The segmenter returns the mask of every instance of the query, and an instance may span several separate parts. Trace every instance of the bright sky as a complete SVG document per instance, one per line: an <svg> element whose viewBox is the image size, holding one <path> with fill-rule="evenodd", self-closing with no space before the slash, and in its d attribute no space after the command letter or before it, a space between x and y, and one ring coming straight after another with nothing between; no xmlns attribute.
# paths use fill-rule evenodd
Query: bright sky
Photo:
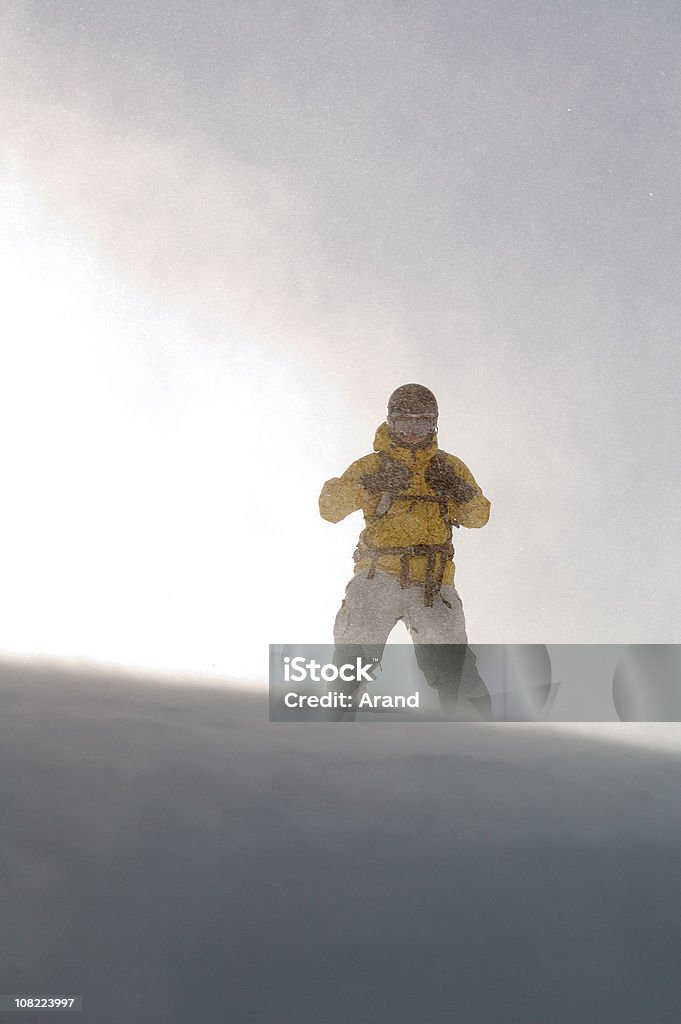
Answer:
<svg viewBox="0 0 681 1024"><path fill-rule="evenodd" d="M578 14L571 5L538 20L505 15L494 29L466 5L432 3L393 22L390 3L360 4L346 26L336 6L235 4L231 22L221 5L174 4L171 19L118 2L86 6L67 2L51 12L41 3L9 3L3 16L11 49L0 94L7 131L1 171L2 361L0 384L4 454L3 649L250 680L264 676L268 642L327 642L350 570L359 519L333 527L318 519L316 501L322 482L368 451L391 389L408 380L421 380L439 395L441 444L466 461L492 502L490 526L457 538L458 579L471 637L481 642L679 642L678 314L678 179L672 168L667 120L674 117L673 12ZM509 40L527 48L533 60L520 61Z"/></svg>
<svg viewBox="0 0 681 1024"><path fill-rule="evenodd" d="M227 350L199 336L191 321L123 285L61 220L47 214L16 173L4 178L2 277L7 292L2 316L11 345L3 347L1 416L7 444L5 454L3 633L5 651L73 656L172 671L262 675L267 638L282 620L296 630L293 608L306 586L302 581L287 588L287 607L277 609L265 557L279 535L300 537L285 500L289 484L287 460L300 444L296 434L301 412L291 415L288 397L295 383L283 365L272 369L265 351L229 332L222 340ZM318 486L308 464L295 469L298 488ZM282 504L273 520L267 495L279 496ZM285 560L273 553L271 562L285 566Z"/></svg>

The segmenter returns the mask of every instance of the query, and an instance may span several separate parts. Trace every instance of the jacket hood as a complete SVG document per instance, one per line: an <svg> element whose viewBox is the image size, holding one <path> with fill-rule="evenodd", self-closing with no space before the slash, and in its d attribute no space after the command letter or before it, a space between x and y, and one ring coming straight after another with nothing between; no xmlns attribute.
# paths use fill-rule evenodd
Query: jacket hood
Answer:
<svg viewBox="0 0 681 1024"><path fill-rule="evenodd" d="M438 450L437 436L436 434L428 446L415 449L405 445L401 445L391 437L387 423L383 422L377 429L374 438L374 451L387 453L395 458L412 462L415 456L418 462L429 462Z"/></svg>

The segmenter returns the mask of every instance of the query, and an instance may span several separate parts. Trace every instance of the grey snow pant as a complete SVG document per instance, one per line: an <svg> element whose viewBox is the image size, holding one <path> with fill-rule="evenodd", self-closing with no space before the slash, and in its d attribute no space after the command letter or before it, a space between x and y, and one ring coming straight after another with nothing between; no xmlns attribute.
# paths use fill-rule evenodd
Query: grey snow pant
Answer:
<svg viewBox="0 0 681 1024"><path fill-rule="evenodd" d="M364 569L354 574L347 586L345 596L334 623L335 665L354 663L356 657L377 662L381 659L389 634L398 621L403 621L413 640L417 662L429 685L438 691L442 710L447 716L467 721L492 721L491 696L477 670L475 655L468 647L462 603L454 586L442 585L441 594L435 594L432 608L424 605L424 586L413 583L403 590L398 577L377 570L373 579L368 579L368 570ZM356 693L357 683L348 682L345 688L348 694ZM449 602L451 609L442 599Z"/></svg>

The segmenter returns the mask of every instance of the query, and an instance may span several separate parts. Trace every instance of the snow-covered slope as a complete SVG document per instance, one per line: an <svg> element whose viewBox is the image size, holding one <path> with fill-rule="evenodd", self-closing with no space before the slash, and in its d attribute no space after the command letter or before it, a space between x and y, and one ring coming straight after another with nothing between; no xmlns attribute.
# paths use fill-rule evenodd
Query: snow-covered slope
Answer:
<svg viewBox="0 0 681 1024"><path fill-rule="evenodd" d="M263 694L5 666L0 671L0 813L4 880L0 937L0 992L84 994L83 1024L228 1022L235 1024L576 1024L675 1024L681 1017L680 759L668 752L608 744L548 727L429 724L271 724Z"/></svg>

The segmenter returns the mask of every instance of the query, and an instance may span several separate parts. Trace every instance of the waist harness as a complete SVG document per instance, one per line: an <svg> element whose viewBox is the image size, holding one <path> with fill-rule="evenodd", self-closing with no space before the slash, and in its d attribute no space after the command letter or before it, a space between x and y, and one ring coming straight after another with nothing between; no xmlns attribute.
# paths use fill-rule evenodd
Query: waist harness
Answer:
<svg viewBox="0 0 681 1024"><path fill-rule="evenodd" d="M366 542L362 545L370 555L371 563L367 579L374 579L379 558L384 555L400 555L400 587L405 590L409 585L409 565L411 557L427 556L424 592L424 605L432 608L434 596L437 592L447 607L452 608L451 603L444 598L440 592L447 559L453 558L454 552L453 544L449 541L441 544L431 545L425 544L395 547L377 547ZM435 571L435 562L439 554L440 562L437 573Z"/></svg>

